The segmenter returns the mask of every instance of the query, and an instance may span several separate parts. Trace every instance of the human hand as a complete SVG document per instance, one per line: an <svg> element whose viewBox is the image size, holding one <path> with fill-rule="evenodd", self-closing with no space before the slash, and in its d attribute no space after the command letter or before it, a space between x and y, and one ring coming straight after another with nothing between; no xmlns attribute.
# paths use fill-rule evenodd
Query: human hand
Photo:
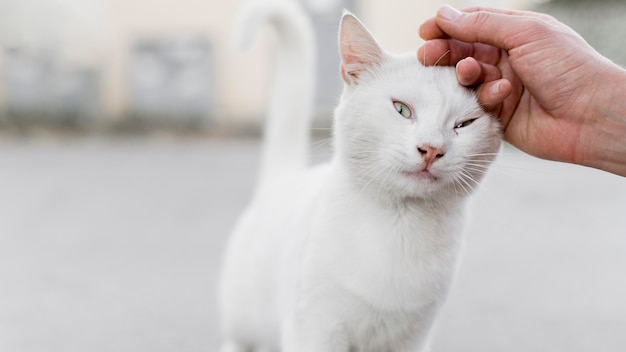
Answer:
<svg viewBox="0 0 626 352"><path fill-rule="evenodd" d="M473 8L460 12L446 5L435 16L420 27L420 35L427 41L418 51L418 57L425 65L431 65L440 60L438 64L457 66L457 78L461 84L477 87L479 101L499 117L504 127L504 138L513 145L530 154L546 159L589 165L626 175L626 165L617 171L596 163L601 143L613 143L612 148L624 151L623 137L614 136L608 140L605 131L599 131L597 126L605 124L609 109L615 90L622 91L620 100L624 100L623 89L626 79L626 72L602 56L591 47L573 30L549 16L531 12ZM620 128L626 128L624 115L615 114Z"/></svg>

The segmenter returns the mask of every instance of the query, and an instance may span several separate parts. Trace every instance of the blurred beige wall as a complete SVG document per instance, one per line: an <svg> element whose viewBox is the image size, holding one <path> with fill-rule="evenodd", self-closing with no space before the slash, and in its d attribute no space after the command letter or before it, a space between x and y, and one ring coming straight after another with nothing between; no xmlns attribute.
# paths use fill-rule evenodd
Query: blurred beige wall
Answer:
<svg viewBox="0 0 626 352"><path fill-rule="evenodd" d="M0 0L0 41L5 45L19 43L30 45L58 45L63 47L62 53L68 61L78 62L82 65L97 67L102 73L102 105L108 117L124 116L127 111L129 94L127 78L130 49L136 39L150 37L172 37L188 35L203 35L211 41L215 60L216 112L218 123L223 125L238 124L262 117L267 98L267 91L269 60L269 34L266 29L250 49L242 53L234 49L232 23L238 9L245 0ZM385 48L394 52L413 51L421 44L418 32L420 24L446 2L461 8L478 5L521 8L526 6L533 0L471 1L455 0L443 1L411 0L359 0L355 10Z"/></svg>
<svg viewBox="0 0 626 352"><path fill-rule="evenodd" d="M264 45L258 43L244 56L235 52L232 40L232 21L242 1L194 0L107 0L106 12L108 20L106 24L108 55L106 82L107 101L111 114L119 116L127 105L125 87L125 71L127 67L128 51L133 39L149 36L170 36L194 34L206 35L212 43L215 57L215 79L217 87L217 110L218 118L223 119L227 117L240 118L254 115L262 106L264 99L262 91L266 80L266 74L264 69L267 65ZM254 59L250 63L246 59Z"/></svg>
<svg viewBox="0 0 626 352"><path fill-rule="evenodd" d="M253 47L244 54L237 53L232 42L232 21L242 0L223 1L219 0L0 0L0 44L5 48L17 48L35 50L53 48L64 64L95 68L101 72L101 99L104 116L114 118L127 115L129 104L128 75L131 46L139 39L150 38L173 38L198 35L207 38L211 43L215 62L214 77L206 77L215 80L216 88L217 117L220 123L226 123L230 120L259 115L265 101L265 85L267 81L267 34L259 36ZM0 60L0 71L5 69Z"/></svg>

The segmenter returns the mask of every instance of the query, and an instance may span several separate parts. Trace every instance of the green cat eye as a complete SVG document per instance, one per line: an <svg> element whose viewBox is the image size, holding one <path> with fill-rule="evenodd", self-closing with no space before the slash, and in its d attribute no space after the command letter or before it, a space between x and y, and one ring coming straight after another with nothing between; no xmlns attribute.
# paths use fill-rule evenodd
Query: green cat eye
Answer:
<svg viewBox="0 0 626 352"><path fill-rule="evenodd" d="M394 101L393 104L397 112L405 118L409 119L410 117L411 119L412 114L411 110L403 103L396 101Z"/></svg>

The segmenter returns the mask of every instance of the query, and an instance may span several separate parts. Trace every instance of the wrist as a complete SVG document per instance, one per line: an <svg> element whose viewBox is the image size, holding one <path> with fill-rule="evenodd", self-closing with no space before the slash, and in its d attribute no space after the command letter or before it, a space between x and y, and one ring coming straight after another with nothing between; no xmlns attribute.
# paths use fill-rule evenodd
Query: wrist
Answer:
<svg viewBox="0 0 626 352"><path fill-rule="evenodd" d="M581 128L580 141L580 164L592 167L620 175L626 177L626 70L611 62L605 61L595 80L596 84L595 95L590 103L592 107L585 119L585 125Z"/></svg>

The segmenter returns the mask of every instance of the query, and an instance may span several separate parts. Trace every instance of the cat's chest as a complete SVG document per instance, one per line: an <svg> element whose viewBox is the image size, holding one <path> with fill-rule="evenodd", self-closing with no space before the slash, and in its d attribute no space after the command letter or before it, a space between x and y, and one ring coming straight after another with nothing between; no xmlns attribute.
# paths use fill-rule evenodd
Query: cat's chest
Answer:
<svg viewBox="0 0 626 352"><path fill-rule="evenodd" d="M321 271L337 284L371 304L383 309L415 309L435 303L440 297L444 296L455 268L458 246L459 216L446 216L434 213L427 209L417 209L410 213L397 214L391 209L386 209L361 203L357 206L348 207L341 211L326 214L316 221L311 238L310 258Z"/></svg>

